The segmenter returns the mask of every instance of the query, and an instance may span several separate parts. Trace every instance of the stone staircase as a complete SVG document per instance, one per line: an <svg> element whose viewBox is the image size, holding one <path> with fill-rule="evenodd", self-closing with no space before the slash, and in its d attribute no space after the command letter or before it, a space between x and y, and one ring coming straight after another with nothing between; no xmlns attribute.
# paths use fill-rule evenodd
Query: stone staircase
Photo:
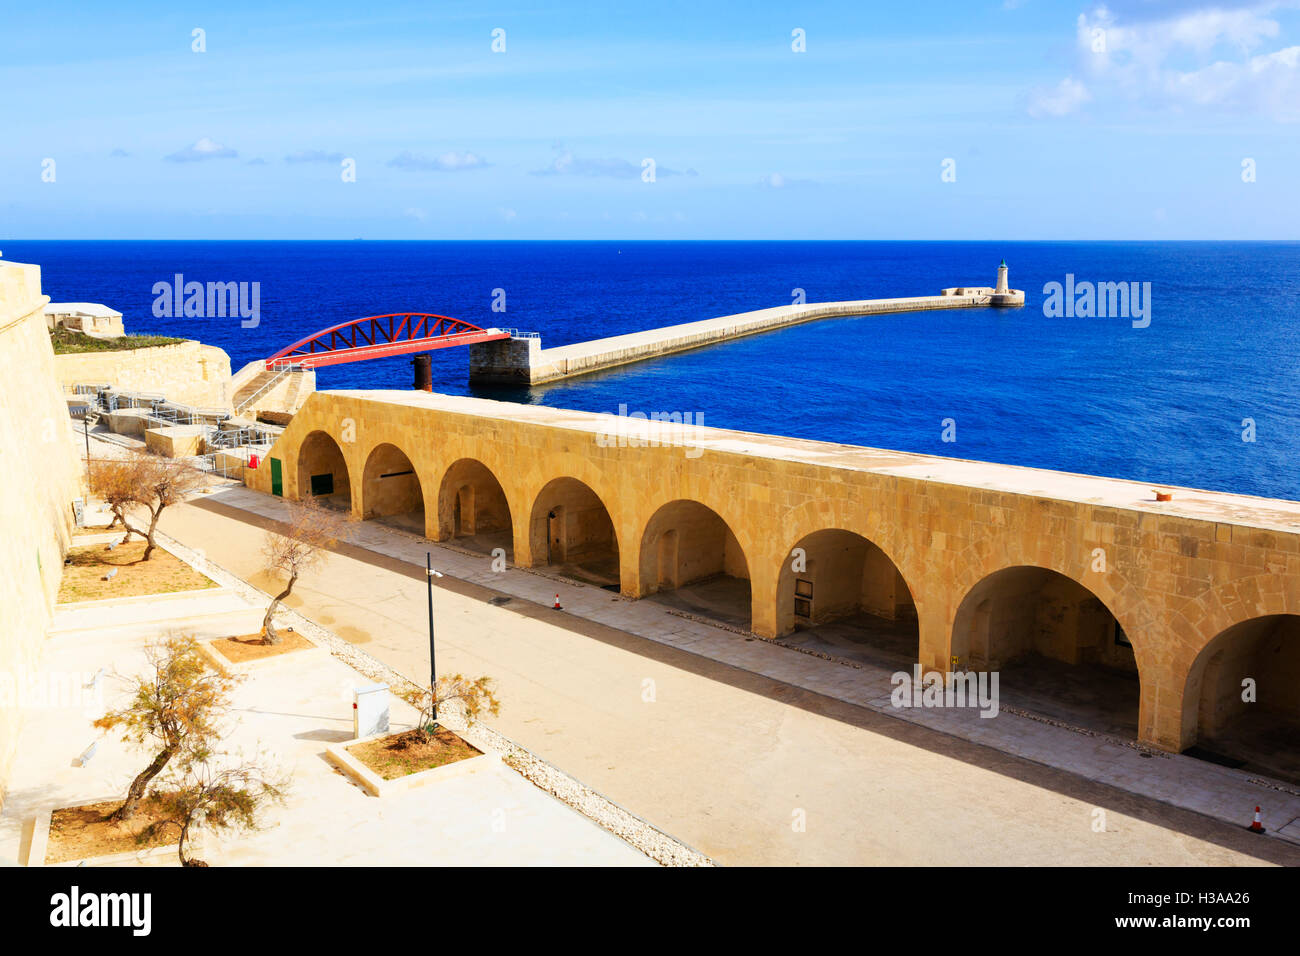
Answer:
<svg viewBox="0 0 1300 956"><path fill-rule="evenodd" d="M231 378L232 404L236 415L255 417L258 411L271 411L293 414L304 404L307 398L315 389L315 374L313 370L289 366L267 369L264 362L258 360L247 364Z"/></svg>

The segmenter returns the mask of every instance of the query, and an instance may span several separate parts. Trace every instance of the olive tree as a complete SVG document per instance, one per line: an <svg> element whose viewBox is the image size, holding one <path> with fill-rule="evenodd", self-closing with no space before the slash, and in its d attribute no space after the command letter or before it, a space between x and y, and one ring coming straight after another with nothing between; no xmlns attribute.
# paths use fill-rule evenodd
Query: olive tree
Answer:
<svg viewBox="0 0 1300 956"><path fill-rule="evenodd" d="M205 475L182 460L144 452L132 451L122 458L106 459L97 462L91 470L90 491L103 499L113 515L113 524L121 523L127 531L127 540L133 532L145 539L147 543L141 560L148 561L156 547L155 536L159 520L165 508L183 501L199 490L206 482ZM148 525L143 528L132 524L132 511L143 508L148 515Z"/></svg>
<svg viewBox="0 0 1300 956"><path fill-rule="evenodd" d="M288 787L287 779L273 773L260 761L242 761L232 766L214 767L215 759L191 762L174 774L157 799L156 819L138 835L141 843L157 839L175 831L179 837L177 851L182 867L208 867L206 862L188 855L193 837L200 831L216 832L258 830L261 814L269 805L284 802Z"/></svg>
<svg viewBox="0 0 1300 956"><path fill-rule="evenodd" d="M288 502L289 519L283 532L268 530L263 549L266 571L287 576L286 585L271 601L262 624L263 644L278 644L282 639L274 626L274 613L289 595L301 575L319 566L326 552L346 536L350 520L346 514L327 508L310 496L299 502Z"/></svg>
<svg viewBox="0 0 1300 956"><path fill-rule="evenodd" d="M492 688L493 679L485 676L472 681L459 673L448 677L439 677L430 688L414 686L399 696L419 712L416 728L401 735L398 744L427 743L431 740L436 727L434 716L436 712L449 706L460 710L467 722L474 723L484 711L494 716L498 714L500 704Z"/></svg>
<svg viewBox="0 0 1300 956"><path fill-rule="evenodd" d="M145 673L129 679L134 691L125 706L111 710L94 722L94 726L107 731L119 731L123 739L141 749L149 748L154 754L149 764L132 780L122 805L110 816L115 823L131 818L153 779L176 759L184 768L207 759L221 735L220 723L230 707L230 695L239 678L214 671L192 636L170 636L151 643L144 649L149 666Z"/></svg>

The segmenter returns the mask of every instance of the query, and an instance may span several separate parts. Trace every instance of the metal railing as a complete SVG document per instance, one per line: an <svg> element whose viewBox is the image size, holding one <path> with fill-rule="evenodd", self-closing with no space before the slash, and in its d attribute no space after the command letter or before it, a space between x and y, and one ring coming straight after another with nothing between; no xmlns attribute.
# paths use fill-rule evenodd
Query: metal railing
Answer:
<svg viewBox="0 0 1300 956"><path fill-rule="evenodd" d="M239 414L249 407L263 394L278 384L287 374L304 371L304 367L298 362L281 359L272 361L267 363L267 370L275 373L271 378L247 398L235 406L235 413Z"/></svg>
<svg viewBox="0 0 1300 956"><path fill-rule="evenodd" d="M243 480L244 474L248 467L247 462L232 455L221 453L216 453L190 457L186 460L198 470L230 479Z"/></svg>
<svg viewBox="0 0 1300 956"><path fill-rule="evenodd" d="M210 434L205 434L205 441L210 448L226 449L246 446L253 447L269 447L275 439L262 428L250 427L224 429L214 428Z"/></svg>
<svg viewBox="0 0 1300 956"><path fill-rule="evenodd" d="M238 475L225 474L231 469L227 466L217 467L215 463L216 454L227 453L234 449L244 447L255 453L264 455L274 443L276 435L264 427L222 428L221 423L231 418L231 414L223 409L197 408L170 403L152 393L117 392L105 386L73 386L84 402L73 402L68 405L70 417L77 420L97 421L101 415L123 408L149 408L145 418L148 426L190 425L200 428L200 436L206 447L217 449L217 453L194 456L195 465L203 470L222 474L228 477L242 477L242 465Z"/></svg>

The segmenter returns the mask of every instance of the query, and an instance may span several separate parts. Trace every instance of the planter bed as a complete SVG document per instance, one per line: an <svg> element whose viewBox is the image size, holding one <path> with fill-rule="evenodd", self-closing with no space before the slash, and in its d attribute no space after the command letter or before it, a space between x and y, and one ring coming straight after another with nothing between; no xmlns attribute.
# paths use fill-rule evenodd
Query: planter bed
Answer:
<svg viewBox="0 0 1300 956"><path fill-rule="evenodd" d="M433 747L421 746L403 751L389 748L405 731L376 735L327 746L327 755L334 764L370 794L381 797L461 774L500 764L500 755L490 751L468 731L453 732L439 724Z"/></svg>
<svg viewBox="0 0 1300 956"><path fill-rule="evenodd" d="M143 844L136 843L135 834L153 821L152 798L147 795L139 804L134 819L123 825L110 824L105 818L122 804L122 794L110 798L76 806L45 811L35 818L27 861L28 866L129 863L146 856L176 854L178 834Z"/></svg>

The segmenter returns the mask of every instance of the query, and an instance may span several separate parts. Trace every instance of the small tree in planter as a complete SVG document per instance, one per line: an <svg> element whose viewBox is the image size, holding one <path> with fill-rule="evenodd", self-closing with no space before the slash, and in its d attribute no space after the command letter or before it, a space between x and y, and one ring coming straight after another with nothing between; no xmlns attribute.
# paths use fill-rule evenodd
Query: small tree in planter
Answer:
<svg viewBox="0 0 1300 956"><path fill-rule="evenodd" d="M317 567L323 559L325 552L337 545L347 535L349 516L327 508L309 496L300 502L288 502L289 516L288 527L284 533L268 531L263 550L267 571L285 574L288 578L285 588L273 598L264 618L262 629L264 644L279 644L282 639L274 627L273 617L280 604L290 595L295 584L302 574Z"/></svg>
<svg viewBox="0 0 1300 956"><path fill-rule="evenodd" d="M121 731L123 739L142 748L153 744L157 748L153 761L132 780L123 804L109 818L115 822L125 821L132 816L153 779L178 756L184 767L207 759L220 734L218 723L230 706L230 693L239 679L213 671L193 637L171 636L147 645L145 652L152 672L130 679L135 691L125 707L110 711L93 723L100 729Z"/></svg>
<svg viewBox="0 0 1300 956"><path fill-rule="evenodd" d="M191 838L200 830L216 833L259 829L259 816L270 804L283 804L287 791L287 780L272 773L258 761L245 761L234 766L217 769L207 760L190 763L174 776L158 799L158 818L142 831L138 838L141 843L163 837L172 829L179 833L178 854L182 867L208 867L207 862L186 855Z"/></svg>
<svg viewBox="0 0 1300 956"><path fill-rule="evenodd" d="M398 749L415 744L426 744L432 740L437 725L433 713L452 704L461 709L467 722L472 724L484 711L494 716L499 713L499 701L491 688L492 679L485 676L472 681L459 674L448 677L439 677L432 688L413 688L400 695L405 701L419 711L417 727L399 735L393 746Z"/></svg>
<svg viewBox="0 0 1300 956"><path fill-rule="evenodd" d="M112 520L108 526L109 531L120 524L127 531L122 543L129 541L133 532L127 523L126 512L135 505L140 482L137 476L139 470L138 455L125 458L102 460L94 464L91 470L89 491L101 498L112 515Z"/></svg>
<svg viewBox="0 0 1300 956"><path fill-rule="evenodd" d="M148 541L141 560L148 561L156 547L155 536L160 516L167 507L181 502L199 490L206 481L204 475L183 461L149 453L132 452L123 458L101 461L91 472L91 491L103 498L114 516L114 524L120 522L127 531L127 539L133 532ZM127 515L133 507L142 507L150 514L147 529L132 526Z"/></svg>

